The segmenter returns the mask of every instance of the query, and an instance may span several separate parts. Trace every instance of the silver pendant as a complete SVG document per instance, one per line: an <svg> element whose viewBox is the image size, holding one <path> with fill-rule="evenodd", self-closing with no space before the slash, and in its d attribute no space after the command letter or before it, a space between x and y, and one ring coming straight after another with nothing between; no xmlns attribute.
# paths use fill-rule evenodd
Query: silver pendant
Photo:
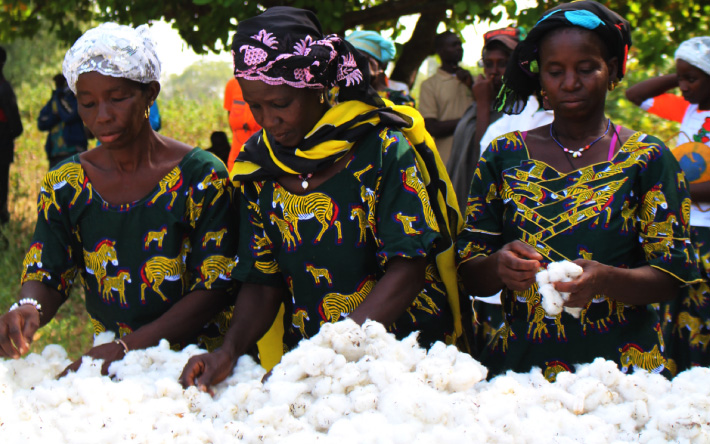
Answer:
<svg viewBox="0 0 710 444"><path fill-rule="evenodd" d="M303 180L301 184L302 187L305 191L308 187L308 182L305 180Z"/></svg>

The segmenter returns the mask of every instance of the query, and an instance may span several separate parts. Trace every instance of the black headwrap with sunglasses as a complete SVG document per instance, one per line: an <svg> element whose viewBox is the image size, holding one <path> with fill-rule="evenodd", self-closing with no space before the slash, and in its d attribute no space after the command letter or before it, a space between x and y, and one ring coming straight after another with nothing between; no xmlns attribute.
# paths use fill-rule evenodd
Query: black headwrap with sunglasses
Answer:
<svg viewBox="0 0 710 444"><path fill-rule="evenodd" d="M525 40L519 43L510 58L503 80L503 86L497 98L497 109L509 114L519 114L524 108L530 95L540 92L538 49L543 37L552 30L567 27L580 27L596 33L607 47L612 57L616 57L619 61L615 81L620 81L625 75L628 52L631 46L631 39L629 22L616 13L594 1L585 0L569 3L564 3L547 11L530 31Z"/></svg>

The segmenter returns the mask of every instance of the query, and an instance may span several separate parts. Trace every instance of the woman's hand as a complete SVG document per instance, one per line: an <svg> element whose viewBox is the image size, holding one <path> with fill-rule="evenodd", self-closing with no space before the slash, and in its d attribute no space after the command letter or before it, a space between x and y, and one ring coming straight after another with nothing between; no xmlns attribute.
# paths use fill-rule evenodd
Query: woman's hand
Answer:
<svg viewBox="0 0 710 444"><path fill-rule="evenodd" d="M569 298L563 305L570 307L585 307L592 299L598 295L606 295L606 285L610 270L614 268L595 261L578 259L573 262L583 268L584 271L580 277L570 282L555 282L554 284L556 291L569 293Z"/></svg>
<svg viewBox="0 0 710 444"><path fill-rule="evenodd" d="M504 245L499 251L494 254L497 256L496 265L496 270L500 279L507 288L514 291L524 291L530 288L536 281L535 277L540 267L540 261L544 258L533 247L521 241L517 240Z"/></svg>
<svg viewBox="0 0 710 444"><path fill-rule="evenodd" d="M488 108L495 98L495 94L493 82L493 78L487 78L480 73L472 87L472 91L475 101L483 108Z"/></svg>
<svg viewBox="0 0 710 444"><path fill-rule="evenodd" d="M104 360L101 370L102 375L107 375L110 364L117 360L121 360L125 355L125 348L119 343L115 342L111 342L91 348L85 355L95 359L100 359ZM58 375L58 379L64 376L71 371L73 372L78 370L82 363L82 358L79 358L67 367L62 373Z"/></svg>
<svg viewBox="0 0 710 444"><path fill-rule="evenodd" d="M27 304L0 316L0 357L16 359L27 353L32 342L34 334L40 326L40 318L38 310L32 305Z"/></svg>
<svg viewBox="0 0 710 444"><path fill-rule="evenodd" d="M188 360L179 379L183 387L195 386L201 391L214 395L211 386L219 383L226 379L232 372L237 360L234 355L221 348L209 353L194 356Z"/></svg>

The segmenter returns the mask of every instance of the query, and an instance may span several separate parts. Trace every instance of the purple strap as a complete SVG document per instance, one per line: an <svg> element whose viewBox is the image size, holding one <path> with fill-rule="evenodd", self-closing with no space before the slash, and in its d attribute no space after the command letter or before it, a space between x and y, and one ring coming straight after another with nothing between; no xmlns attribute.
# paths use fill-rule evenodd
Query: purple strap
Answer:
<svg viewBox="0 0 710 444"><path fill-rule="evenodd" d="M611 161L614 156L614 152L615 146L617 142L618 137L616 131L614 131L610 145L608 155L608 161Z"/></svg>
<svg viewBox="0 0 710 444"><path fill-rule="evenodd" d="M527 131L523 131L521 134L523 141L525 141L527 133Z"/></svg>

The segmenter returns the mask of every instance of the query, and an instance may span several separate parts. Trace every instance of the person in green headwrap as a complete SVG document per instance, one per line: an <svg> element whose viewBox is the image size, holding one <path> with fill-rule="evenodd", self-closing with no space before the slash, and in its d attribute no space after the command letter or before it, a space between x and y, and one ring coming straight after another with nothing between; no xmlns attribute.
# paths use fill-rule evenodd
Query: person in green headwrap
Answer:
<svg viewBox="0 0 710 444"><path fill-rule="evenodd" d="M371 84L381 97L389 100L398 105L402 105L415 106L415 100L405 91L398 90L390 87L390 81L385 73L388 63L393 60L396 55L396 48L393 41L384 37L379 33L375 31L363 30L357 30L346 36L346 40L367 57L369 63Z"/></svg>
<svg viewBox="0 0 710 444"><path fill-rule="evenodd" d="M196 385L204 390L228 376L239 357L265 333L274 320L281 302L285 304L283 348L292 349L301 340L317 334L322 324L348 318L360 323L368 319L380 321L400 338L418 330L423 347L442 340L452 345L463 332L454 264L453 235L460 226L457 204L448 177L421 115L412 107L395 105L379 97L370 84L367 60L346 41L335 35L324 36L316 16L310 11L287 7L273 7L257 17L239 22L232 46L237 77L245 98L262 130L246 142L231 171L231 178L241 184L239 261L231 275L244 283L237 299L232 324L223 346L213 353L192 357L180 378L184 386ZM339 87L339 103L333 107L325 100L326 88Z"/></svg>

